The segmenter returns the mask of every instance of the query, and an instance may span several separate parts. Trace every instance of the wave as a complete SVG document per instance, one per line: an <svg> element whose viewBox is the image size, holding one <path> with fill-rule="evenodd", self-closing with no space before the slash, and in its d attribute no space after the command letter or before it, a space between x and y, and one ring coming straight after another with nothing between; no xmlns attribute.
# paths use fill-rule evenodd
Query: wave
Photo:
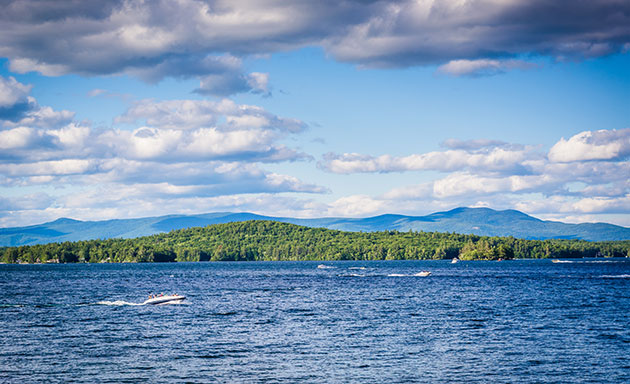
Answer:
<svg viewBox="0 0 630 384"><path fill-rule="evenodd" d="M332 266L321 264L316 267L319 269L334 269L338 267Z"/></svg>
<svg viewBox="0 0 630 384"><path fill-rule="evenodd" d="M365 267L350 267L347 269L352 270L364 270L367 268Z"/></svg>
<svg viewBox="0 0 630 384"><path fill-rule="evenodd" d="M600 277L605 278L620 278L625 279L630 278L630 274L624 274L620 275L603 275Z"/></svg>

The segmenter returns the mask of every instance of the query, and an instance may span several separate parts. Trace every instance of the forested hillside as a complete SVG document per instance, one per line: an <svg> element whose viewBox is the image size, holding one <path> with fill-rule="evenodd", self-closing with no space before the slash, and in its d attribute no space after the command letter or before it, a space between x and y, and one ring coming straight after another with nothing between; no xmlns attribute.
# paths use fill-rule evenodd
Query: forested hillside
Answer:
<svg viewBox="0 0 630 384"><path fill-rule="evenodd" d="M160 262L183 261L224 261L319 260L447 259L451 258L488 260L518 258L617 257L630 256L630 241L604 242L591 242L579 240L526 240L509 237L489 237L431 232L405 232L389 231L362 233L305 227L286 223L267 221L249 221L178 230L167 233L131 239L114 239L56 243L28 246L0 248L0 260L7 263L26 262L30 263L43 262Z"/></svg>

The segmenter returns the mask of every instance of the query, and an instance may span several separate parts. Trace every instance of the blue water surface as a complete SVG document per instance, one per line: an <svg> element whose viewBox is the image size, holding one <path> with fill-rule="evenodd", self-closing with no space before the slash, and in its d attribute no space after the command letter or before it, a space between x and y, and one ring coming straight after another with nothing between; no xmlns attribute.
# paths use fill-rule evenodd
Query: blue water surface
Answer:
<svg viewBox="0 0 630 384"><path fill-rule="evenodd" d="M401 383L405 382L528 383L630 383L630 259L601 259L554 263L549 260L450 263L446 261L188 263L151 264L0 265L0 383L60 382L77 383L183 383L299 383ZM155 306L140 305L150 293L180 293L188 298L183 304ZM423 269L433 272L429 277L412 276Z"/></svg>

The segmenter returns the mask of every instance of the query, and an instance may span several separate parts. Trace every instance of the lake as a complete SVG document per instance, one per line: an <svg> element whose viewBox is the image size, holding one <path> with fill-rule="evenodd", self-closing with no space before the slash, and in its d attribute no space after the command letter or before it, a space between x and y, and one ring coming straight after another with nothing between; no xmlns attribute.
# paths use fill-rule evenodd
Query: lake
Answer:
<svg viewBox="0 0 630 384"><path fill-rule="evenodd" d="M591 383L630 382L630 259L581 259L565 263L553 263L549 260L526 260L495 262L401 261L339 262L264 262L137 264L0 265L0 382L147 383L212 382L279 383L395 383L404 382ZM150 293L180 293L188 298L181 304L154 306L140 305ZM424 269L432 272L428 277L412 276Z"/></svg>

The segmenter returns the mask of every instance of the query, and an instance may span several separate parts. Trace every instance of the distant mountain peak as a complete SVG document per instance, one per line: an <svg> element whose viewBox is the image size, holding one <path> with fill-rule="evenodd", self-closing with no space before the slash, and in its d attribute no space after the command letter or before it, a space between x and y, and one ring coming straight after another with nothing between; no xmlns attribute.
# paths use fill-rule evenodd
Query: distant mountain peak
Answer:
<svg viewBox="0 0 630 384"><path fill-rule="evenodd" d="M84 222L82 221L69 218L60 218L47 224L74 224Z"/></svg>

